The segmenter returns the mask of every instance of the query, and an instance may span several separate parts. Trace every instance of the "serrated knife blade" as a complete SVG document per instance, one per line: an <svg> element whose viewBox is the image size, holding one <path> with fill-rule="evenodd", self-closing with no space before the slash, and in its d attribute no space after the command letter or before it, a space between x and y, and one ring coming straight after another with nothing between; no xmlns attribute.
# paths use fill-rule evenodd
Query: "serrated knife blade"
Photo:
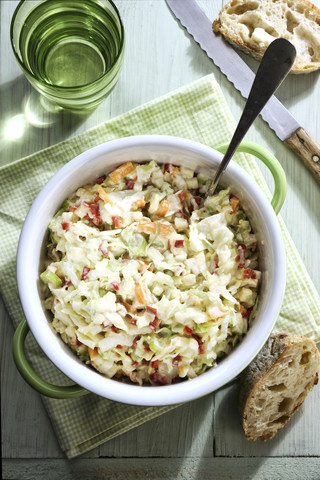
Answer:
<svg viewBox="0 0 320 480"><path fill-rule="evenodd" d="M166 0L169 7L181 24L219 68L231 83L239 90L243 97L247 98L249 94L255 75L230 44L227 43L222 36L213 32L212 22L206 15L198 5L195 0ZM318 182L320 182L320 147L317 143L295 119L278 99L273 95L264 108L261 113L262 118L266 121L276 134L291 150L295 152L304 163L310 170Z"/></svg>

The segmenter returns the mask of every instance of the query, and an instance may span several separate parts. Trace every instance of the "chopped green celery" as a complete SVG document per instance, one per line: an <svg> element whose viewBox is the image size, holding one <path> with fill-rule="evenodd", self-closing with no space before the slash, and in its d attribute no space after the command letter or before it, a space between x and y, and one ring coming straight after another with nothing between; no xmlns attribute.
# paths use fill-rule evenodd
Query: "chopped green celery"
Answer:
<svg viewBox="0 0 320 480"><path fill-rule="evenodd" d="M210 214L214 214L221 210L221 203L224 198L227 194L229 194L230 189L228 187L227 189L219 191L220 192L210 197L206 198L204 205Z"/></svg>
<svg viewBox="0 0 320 480"><path fill-rule="evenodd" d="M251 320L255 318L257 313L258 306L258 302L259 304L258 298L257 298L251 312L250 319Z"/></svg>
<svg viewBox="0 0 320 480"><path fill-rule="evenodd" d="M70 204L71 203L67 200L65 200L62 204L60 208L56 213L54 216L54 218L56 218L62 214L63 212L67 211Z"/></svg>
<svg viewBox="0 0 320 480"><path fill-rule="evenodd" d="M203 185L204 185L209 182L210 178L206 176L201 174L200 172L197 176L198 182Z"/></svg>
<svg viewBox="0 0 320 480"><path fill-rule="evenodd" d="M147 241L143 235L139 233L135 233L129 237L127 242L130 252L135 256L145 256L146 249L147 245Z"/></svg>
<svg viewBox="0 0 320 480"><path fill-rule="evenodd" d="M110 289L104 288L99 288L99 295L100 297L104 297L109 290L110 292Z"/></svg>
<svg viewBox="0 0 320 480"><path fill-rule="evenodd" d="M238 213L237 217L238 221L242 220L246 220L246 218L247 218L245 213L241 211L241 212Z"/></svg>
<svg viewBox="0 0 320 480"><path fill-rule="evenodd" d="M239 222L239 228L249 233L251 232L251 226L249 221L247 220L242 220L242 218Z"/></svg>
<svg viewBox="0 0 320 480"><path fill-rule="evenodd" d="M211 214L215 214L217 211L215 207L207 205L206 207L208 212Z"/></svg>
<svg viewBox="0 0 320 480"><path fill-rule="evenodd" d="M137 355L133 350L131 353L132 354L130 354L133 360L139 362L141 361L141 357Z"/></svg>
<svg viewBox="0 0 320 480"><path fill-rule="evenodd" d="M195 326L195 332L198 333L204 333L208 331L212 326L212 324L204 323L206 324L200 324Z"/></svg>
<svg viewBox="0 0 320 480"><path fill-rule="evenodd" d="M79 349L79 347L77 351L79 357L81 360L81 361L87 362L85 361L89 361L90 357L89 358L89 353L87 349Z"/></svg>
<svg viewBox="0 0 320 480"><path fill-rule="evenodd" d="M153 165L151 161L150 163L145 165L141 165L142 169L147 172L151 170L154 166L154 163Z"/></svg>
<svg viewBox="0 0 320 480"><path fill-rule="evenodd" d="M174 191L167 182L163 182L163 186L162 184L160 191L161 189L161 192L167 194L165 195L170 195L174 193Z"/></svg>
<svg viewBox="0 0 320 480"><path fill-rule="evenodd" d="M230 193L230 187L228 187L228 188L220 190L216 195L219 197L220 201L227 195Z"/></svg>
<svg viewBox="0 0 320 480"><path fill-rule="evenodd" d="M207 358L206 355L202 355L200 356L202 365L197 373L197 375L204 372L207 368L209 366L210 368L213 364L214 360L213 358Z"/></svg>
<svg viewBox="0 0 320 480"><path fill-rule="evenodd" d="M176 333L182 333L184 331L185 325L180 324L176 324L172 327L172 331Z"/></svg>
<svg viewBox="0 0 320 480"><path fill-rule="evenodd" d="M168 327L164 327L162 328L157 332L158 336L163 337L167 337L172 335L172 332Z"/></svg>
<svg viewBox="0 0 320 480"><path fill-rule="evenodd" d="M116 269L116 264L114 263L115 262L109 261L107 266L109 270L110 269L113 273Z"/></svg>
<svg viewBox="0 0 320 480"><path fill-rule="evenodd" d="M50 237L52 244L56 245L59 241L59 240L51 231L50 236Z"/></svg>
<svg viewBox="0 0 320 480"><path fill-rule="evenodd" d="M61 208L64 208L62 209L67 210L70 204L71 203L67 200L63 200L65 201L63 202Z"/></svg>
<svg viewBox="0 0 320 480"><path fill-rule="evenodd" d="M207 209L209 213L213 214L217 212L217 201L215 197L216 196L210 196L212 197L208 197L205 201L204 207L205 206L206 210Z"/></svg>
<svg viewBox="0 0 320 480"><path fill-rule="evenodd" d="M149 342L149 348L153 351L151 352L156 353L160 351L161 347L161 346L158 341L156 337L154 335Z"/></svg>
<svg viewBox="0 0 320 480"><path fill-rule="evenodd" d="M56 288L60 287L62 284L62 280L56 274L49 270L45 270L40 276L41 280L46 284L50 284L54 286Z"/></svg>

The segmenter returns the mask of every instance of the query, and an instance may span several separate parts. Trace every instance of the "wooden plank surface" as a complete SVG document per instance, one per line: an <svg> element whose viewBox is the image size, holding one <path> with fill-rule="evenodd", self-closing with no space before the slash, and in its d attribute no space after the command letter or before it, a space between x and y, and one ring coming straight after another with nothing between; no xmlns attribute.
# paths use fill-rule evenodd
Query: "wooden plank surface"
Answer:
<svg viewBox="0 0 320 480"><path fill-rule="evenodd" d="M216 480L319 480L320 458L257 458L204 458L149 459L145 458L127 459L85 459L68 461L64 460L4 460L4 470L5 478L17 480L54 480L58 479L71 480Z"/></svg>
<svg viewBox="0 0 320 480"><path fill-rule="evenodd" d="M105 478L120 479L146 478L155 479L243 478L266 479L319 479L320 433L319 407L320 403L320 389L315 389L308 397L303 407L273 441L264 444L247 442L243 435L236 410L236 385L183 406L118 437L68 463L61 451L40 398L19 376L12 360L11 349L13 330L9 318L0 302L0 322L2 417L2 446L4 478L43 479ZM125 63L117 85L110 96L91 115L80 117L65 113L50 118L42 117L42 121L54 121L44 129L28 123L24 137L10 141L5 135L7 125L12 118L22 114L26 100L36 101L31 88L21 73L11 51L9 39L9 23L17 1L1 0L0 5L1 28L0 33L0 124L1 146L0 164L4 164L70 137L147 101L213 72L229 104L235 119L239 118L245 101L173 17L164 0L115 0L124 20L127 39ZM280 142L268 125L258 118L246 138L260 143L273 152L281 162L287 175L288 192L282 215L310 275L316 285L320 285L320 265L318 252L320 223L320 189L300 160ZM319 77L317 73L307 76L290 76L279 90L278 97L314 138L320 142ZM225 1L211 0L198 0L210 19L214 19ZM241 53L242 58L255 70L258 64ZM272 182L269 172L262 166L262 170L271 188Z"/></svg>

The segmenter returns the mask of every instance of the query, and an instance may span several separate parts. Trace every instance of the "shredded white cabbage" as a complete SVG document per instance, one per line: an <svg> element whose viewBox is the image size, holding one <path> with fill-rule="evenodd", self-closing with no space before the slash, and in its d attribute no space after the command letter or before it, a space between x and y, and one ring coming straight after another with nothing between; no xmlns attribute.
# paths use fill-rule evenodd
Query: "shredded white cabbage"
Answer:
<svg viewBox="0 0 320 480"><path fill-rule="evenodd" d="M166 164L161 166L152 161L141 165L128 162L94 184L81 187L63 205L49 224L48 266L40 277L47 286L46 304L53 314L52 326L86 363L90 364L106 376L119 378L126 377L138 384L149 383L156 385L169 384L181 378L193 378L216 364L219 358L229 354L245 333L256 308L260 276L258 265L257 240L250 223L237 198L226 189L207 199L203 199L211 179L202 172L198 173L188 168Z"/></svg>

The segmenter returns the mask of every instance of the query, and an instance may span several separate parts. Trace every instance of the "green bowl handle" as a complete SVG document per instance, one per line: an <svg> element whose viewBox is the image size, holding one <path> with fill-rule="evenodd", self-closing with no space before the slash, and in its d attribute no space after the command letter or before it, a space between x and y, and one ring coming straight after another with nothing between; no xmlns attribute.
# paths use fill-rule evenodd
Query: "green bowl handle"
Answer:
<svg viewBox="0 0 320 480"><path fill-rule="evenodd" d="M237 152L243 152L248 153L253 155L259 159L267 166L271 173L273 177L275 185L273 197L271 201L271 204L276 214L278 214L284 202L286 194L287 183L286 182L286 177L282 167L276 157L263 147L253 142L247 141L243 141L237 149ZM224 154L228 148L228 144L222 144L214 147L215 149Z"/></svg>
<svg viewBox="0 0 320 480"><path fill-rule="evenodd" d="M74 398L88 394L88 391L76 384L69 386L56 386L46 382L36 374L27 361L24 351L24 343L29 330L27 320L21 321L16 330L13 339L13 355L15 363L21 375L28 384L40 393L49 397L60 399L67 399Z"/></svg>

